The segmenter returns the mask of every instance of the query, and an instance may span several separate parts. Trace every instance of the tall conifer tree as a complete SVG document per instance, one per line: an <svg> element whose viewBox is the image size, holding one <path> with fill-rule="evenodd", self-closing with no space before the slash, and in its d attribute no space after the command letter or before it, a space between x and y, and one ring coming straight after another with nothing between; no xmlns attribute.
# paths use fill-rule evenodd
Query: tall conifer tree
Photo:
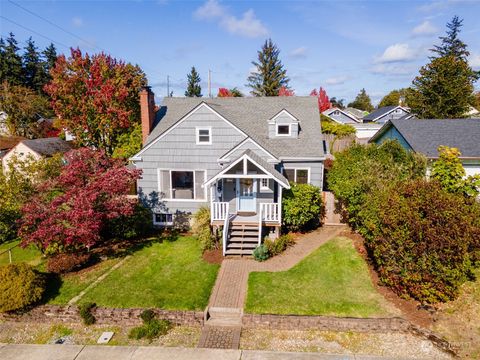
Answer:
<svg viewBox="0 0 480 360"><path fill-rule="evenodd" d="M201 91L201 87L200 85L201 79L199 75L194 66L193 65L190 72L187 76L187 89L185 92L185 96L188 97L202 97Z"/></svg>
<svg viewBox="0 0 480 360"><path fill-rule="evenodd" d="M3 54L4 72L2 75L1 81L5 81L5 80L14 85L22 85L22 59L18 52L19 48L16 40L13 33L10 33L8 38L6 40L6 45L4 48L5 50Z"/></svg>

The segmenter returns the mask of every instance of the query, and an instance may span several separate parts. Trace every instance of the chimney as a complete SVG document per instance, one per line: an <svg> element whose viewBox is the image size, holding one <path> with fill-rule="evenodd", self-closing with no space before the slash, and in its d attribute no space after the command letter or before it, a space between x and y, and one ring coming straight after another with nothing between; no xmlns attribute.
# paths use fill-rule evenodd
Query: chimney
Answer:
<svg viewBox="0 0 480 360"><path fill-rule="evenodd" d="M155 107L154 94L151 90L150 86L144 86L140 92L140 101L141 115L142 137L142 143L145 144L147 137L150 133L152 129L153 124L155 115Z"/></svg>

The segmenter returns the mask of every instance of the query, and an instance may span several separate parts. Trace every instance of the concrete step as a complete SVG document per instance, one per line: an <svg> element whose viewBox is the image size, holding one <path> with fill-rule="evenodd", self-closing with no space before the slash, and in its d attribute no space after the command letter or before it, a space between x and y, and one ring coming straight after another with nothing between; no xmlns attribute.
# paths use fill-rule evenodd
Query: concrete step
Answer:
<svg viewBox="0 0 480 360"><path fill-rule="evenodd" d="M242 322L243 309L239 308L210 307L208 310L208 319L205 325L218 326L241 326Z"/></svg>

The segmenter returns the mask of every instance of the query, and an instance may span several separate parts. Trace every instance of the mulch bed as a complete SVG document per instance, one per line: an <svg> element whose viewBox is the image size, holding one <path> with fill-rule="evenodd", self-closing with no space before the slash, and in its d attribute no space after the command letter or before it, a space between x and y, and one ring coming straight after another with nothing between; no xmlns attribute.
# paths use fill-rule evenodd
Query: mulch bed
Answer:
<svg viewBox="0 0 480 360"><path fill-rule="evenodd" d="M223 259L222 251L219 247L219 249L210 250L206 250L203 254L203 258L206 262L214 264L221 264Z"/></svg>
<svg viewBox="0 0 480 360"><path fill-rule="evenodd" d="M373 283L377 291L388 301L401 311L404 317L411 322L419 326L429 328L434 321L434 312L423 309L421 303L415 300L408 300L400 297L390 289L388 287L381 285L378 274L374 268L372 262L368 256L367 251L364 245L364 240L362 236L348 229L342 232L341 235L351 239L355 247L359 253L365 260L368 265L370 275Z"/></svg>

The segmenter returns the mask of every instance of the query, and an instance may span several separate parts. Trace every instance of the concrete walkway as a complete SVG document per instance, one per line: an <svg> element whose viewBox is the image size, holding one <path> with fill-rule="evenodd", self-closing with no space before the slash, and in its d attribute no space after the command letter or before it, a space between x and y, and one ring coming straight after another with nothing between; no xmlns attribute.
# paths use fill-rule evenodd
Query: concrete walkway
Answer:
<svg viewBox="0 0 480 360"><path fill-rule="evenodd" d="M265 351L235 350L202 349L196 348L175 348L135 346L103 346L89 345L85 346L79 345L5 345L0 344L0 359L5 360L95 360L103 359L127 360L189 360L193 359L198 360L290 360L352 360L357 359L362 360L387 359L387 358L358 355L341 355L314 353L270 352Z"/></svg>

